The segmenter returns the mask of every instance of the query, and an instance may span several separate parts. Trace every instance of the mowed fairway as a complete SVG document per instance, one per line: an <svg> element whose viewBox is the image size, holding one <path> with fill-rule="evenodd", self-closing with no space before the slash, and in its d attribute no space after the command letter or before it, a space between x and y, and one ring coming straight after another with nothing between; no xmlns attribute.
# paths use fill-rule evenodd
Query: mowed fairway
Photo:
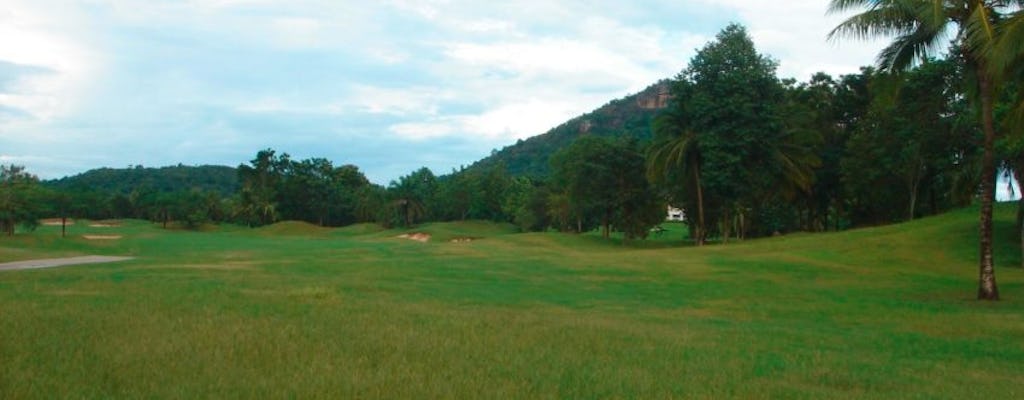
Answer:
<svg viewBox="0 0 1024 400"><path fill-rule="evenodd" d="M109 228L72 227L69 239L59 239L59 226L0 240L0 262L92 254L137 257L125 262L18 271L0 271L0 398L808 398L1024 399L1024 281L1013 233L1013 206L997 207L997 276L1004 302L976 302L976 209L968 209L907 224L830 234L801 234L700 248L668 246L666 240L625 246L588 235L514 234L511 227L477 222L425 225L414 231L433 234L428 244L395 237L406 231L385 231L366 225L330 230L292 222L258 229L224 226L203 232L167 230L140 220ZM119 240L85 240L83 234L122 235ZM472 242L450 243L461 236L478 238Z"/></svg>

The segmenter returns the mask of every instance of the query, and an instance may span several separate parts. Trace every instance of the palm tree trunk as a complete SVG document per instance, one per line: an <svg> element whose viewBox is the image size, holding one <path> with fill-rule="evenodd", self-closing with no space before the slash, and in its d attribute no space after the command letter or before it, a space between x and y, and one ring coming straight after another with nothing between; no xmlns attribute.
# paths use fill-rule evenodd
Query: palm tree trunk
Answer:
<svg viewBox="0 0 1024 400"><path fill-rule="evenodd" d="M998 290L994 273L994 266L992 250L992 222L995 185L994 145L995 135L993 112L993 92L992 83L989 76L983 72L981 72L978 79L982 112L982 126L984 133L984 149L982 162L980 227L979 254L980 252L978 300L999 300ZM985 71L983 67L979 66L978 71Z"/></svg>
<svg viewBox="0 0 1024 400"><path fill-rule="evenodd" d="M1023 176L1021 168L1022 162L1018 160L1014 165L1012 171L1014 180L1018 183L1017 190L1021 196L1018 202L1018 208L1016 216L1016 224L1017 230L1020 236L1021 252L1021 267L1024 268L1024 191L1021 191L1022 176Z"/></svg>

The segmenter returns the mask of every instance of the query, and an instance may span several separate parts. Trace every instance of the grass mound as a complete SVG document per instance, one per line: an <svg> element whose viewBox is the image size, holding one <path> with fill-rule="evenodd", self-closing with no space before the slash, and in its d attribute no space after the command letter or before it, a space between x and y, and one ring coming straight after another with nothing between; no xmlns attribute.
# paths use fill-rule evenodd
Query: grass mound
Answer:
<svg viewBox="0 0 1024 400"><path fill-rule="evenodd" d="M333 234L340 236L358 236L379 233L385 231L385 228L375 223L359 223L334 229Z"/></svg>
<svg viewBox="0 0 1024 400"><path fill-rule="evenodd" d="M497 223L489 221L458 221L454 222L444 222L423 224L408 230L404 233L419 233L429 235L432 242L443 243L450 242L454 240L469 238L476 240L514 234L519 232L518 228L511 224L505 223Z"/></svg>
<svg viewBox="0 0 1024 400"><path fill-rule="evenodd" d="M264 235L309 236L320 236L331 232L333 228L323 227L302 221L283 221L258 228L254 231Z"/></svg>

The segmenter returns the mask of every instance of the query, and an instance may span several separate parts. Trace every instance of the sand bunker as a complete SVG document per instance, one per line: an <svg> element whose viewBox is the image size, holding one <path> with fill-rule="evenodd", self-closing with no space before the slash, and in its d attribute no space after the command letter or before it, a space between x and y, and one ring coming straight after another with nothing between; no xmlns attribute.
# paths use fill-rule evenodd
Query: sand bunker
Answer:
<svg viewBox="0 0 1024 400"><path fill-rule="evenodd" d="M476 238L468 237L462 237L458 238L450 239L450 243L467 243L476 240Z"/></svg>
<svg viewBox="0 0 1024 400"><path fill-rule="evenodd" d="M431 235L426 233L412 233L410 234L403 234L396 237L406 239L422 242L427 242L431 239Z"/></svg>
<svg viewBox="0 0 1024 400"><path fill-rule="evenodd" d="M82 237L88 240L117 240L122 238L122 236L120 235L83 235Z"/></svg>
<svg viewBox="0 0 1024 400"><path fill-rule="evenodd" d="M60 218L43 219L39 222L45 226L61 226L62 222ZM74 225L74 220L70 218L66 220L66 225Z"/></svg>
<svg viewBox="0 0 1024 400"><path fill-rule="evenodd" d="M88 227L100 228L104 228L119 227L120 225L121 224L105 223L93 223L88 225L90 226Z"/></svg>

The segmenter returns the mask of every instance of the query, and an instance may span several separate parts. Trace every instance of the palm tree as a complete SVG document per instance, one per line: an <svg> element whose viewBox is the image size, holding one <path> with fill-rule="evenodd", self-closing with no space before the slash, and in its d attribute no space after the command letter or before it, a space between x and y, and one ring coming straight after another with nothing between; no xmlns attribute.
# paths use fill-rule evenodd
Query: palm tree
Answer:
<svg viewBox="0 0 1024 400"><path fill-rule="evenodd" d="M705 243L706 232L704 215L703 192L700 169L701 165L701 155L698 134L685 128L685 122L680 112L674 109L670 109L655 118L652 126L655 137L659 139L651 145L647 161L647 175L652 182L665 181L677 171L693 188L696 196L697 210L697 222L695 235L696 243L699 247Z"/></svg>
<svg viewBox="0 0 1024 400"><path fill-rule="evenodd" d="M391 203L397 210L401 217L405 227L408 228L412 227L415 221L425 215L425 208L421 202L410 196L400 196Z"/></svg>
<svg viewBox="0 0 1024 400"><path fill-rule="evenodd" d="M964 61L968 91L980 107L984 138L981 183L980 250L978 299L998 300L999 296L995 278L992 254L992 211L995 188L994 142L996 135L994 123L994 101L999 76L992 60L993 49L996 44L997 25L1003 20L1010 7L1024 5L1022 0L832 0L829 9L830 13L844 12L863 9L867 10L844 21L829 34L830 38L845 36L864 39L879 36L895 36L892 42L879 53L877 62L883 71L895 73L908 69L917 62L944 48L951 37L958 56Z"/></svg>

